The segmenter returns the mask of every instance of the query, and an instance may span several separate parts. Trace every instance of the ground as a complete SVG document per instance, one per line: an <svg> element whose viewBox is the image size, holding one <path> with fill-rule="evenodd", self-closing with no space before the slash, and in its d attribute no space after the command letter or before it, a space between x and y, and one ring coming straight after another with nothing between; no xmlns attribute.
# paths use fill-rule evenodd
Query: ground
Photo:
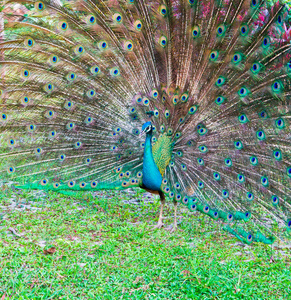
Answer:
<svg viewBox="0 0 291 300"><path fill-rule="evenodd" d="M38 191L18 193L3 185L0 189L0 299L155 299L291 299L290 269L291 255L291 244L277 244L272 247L260 244L244 245L220 230L217 224L208 218L179 207L180 230L172 234L163 229L153 229L150 225L157 223L159 208L158 199L142 191L100 192L96 194L71 196L52 193L48 194ZM168 205L165 211L165 222L168 226L172 222L173 206Z"/></svg>

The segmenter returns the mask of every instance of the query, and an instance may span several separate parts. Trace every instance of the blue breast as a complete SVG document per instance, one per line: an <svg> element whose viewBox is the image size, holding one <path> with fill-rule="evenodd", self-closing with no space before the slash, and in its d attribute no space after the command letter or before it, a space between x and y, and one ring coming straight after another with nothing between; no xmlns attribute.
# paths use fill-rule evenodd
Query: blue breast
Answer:
<svg viewBox="0 0 291 300"><path fill-rule="evenodd" d="M142 182L145 188L155 191L160 191L160 187L162 183L162 177L156 164L155 163L152 153L151 136L150 134L147 134L144 152L143 165L143 180Z"/></svg>

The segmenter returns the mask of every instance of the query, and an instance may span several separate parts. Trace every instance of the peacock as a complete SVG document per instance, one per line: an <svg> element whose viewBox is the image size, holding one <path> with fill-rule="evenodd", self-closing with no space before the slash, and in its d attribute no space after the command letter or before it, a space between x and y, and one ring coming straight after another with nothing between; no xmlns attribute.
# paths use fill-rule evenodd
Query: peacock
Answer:
<svg viewBox="0 0 291 300"><path fill-rule="evenodd" d="M259 242L271 245L276 238L285 239L290 238L291 222L291 57L290 10L287 4L259 0L42 0L7 0L3 6L2 15L5 30L1 32L0 55L1 76L0 121L0 180L13 183L19 189L38 189L63 193L87 192L101 190L120 190L137 187L160 196L161 206L157 228L163 227L163 209L167 198L174 203L174 222L171 230L177 229L177 207L179 203L218 222L227 233L246 243ZM21 15L11 13L14 5L20 5L26 13Z"/></svg>

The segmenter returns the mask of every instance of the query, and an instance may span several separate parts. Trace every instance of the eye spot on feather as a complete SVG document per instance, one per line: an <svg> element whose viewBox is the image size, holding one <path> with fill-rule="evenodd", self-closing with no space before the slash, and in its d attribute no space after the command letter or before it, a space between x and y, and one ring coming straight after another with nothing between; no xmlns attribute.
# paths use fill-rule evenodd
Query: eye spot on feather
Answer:
<svg viewBox="0 0 291 300"><path fill-rule="evenodd" d="M243 145L241 141L239 140L235 141L234 144L235 148L239 150L243 149Z"/></svg>
<svg viewBox="0 0 291 300"><path fill-rule="evenodd" d="M199 189L203 189L204 187L204 183L202 181L198 181L198 187Z"/></svg>
<svg viewBox="0 0 291 300"><path fill-rule="evenodd" d="M143 99L143 105L145 106L149 106L149 99L145 97Z"/></svg>
<svg viewBox="0 0 291 300"><path fill-rule="evenodd" d="M194 105L190 107L188 111L188 114L192 115L198 110L198 106L196 105Z"/></svg>
<svg viewBox="0 0 291 300"><path fill-rule="evenodd" d="M182 200L182 203L185 205L187 205L189 201L188 197L184 197Z"/></svg>
<svg viewBox="0 0 291 300"><path fill-rule="evenodd" d="M44 90L49 93L53 91L54 89L54 85L50 83L49 83L44 86Z"/></svg>
<svg viewBox="0 0 291 300"><path fill-rule="evenodd" d="M262 47L265 49L269 47L270 45L270 39L267 35L267 37L264 37L262 43Z"/></svg>
<svg viewBox="0 0 291 300"><path fill-rule="evenodd" d="M242 55L239 53L235 53L233 56L232 61L235 65L239 64L242 60Z"/></svg>
<svg viewBox="0 0 291 300"><path fill-rule="evenodd" d="M225 84L226 80L223 76L220 76L216 81L215 85L218 87L220 87Z"/></svg>
<svg viewBox="0 0 291 300"><path fill-rule="evenodd" d="M60 162L62 162L66 159L66 155L64 154L60 154L59 157Z"/></svg>
<svg viewBox="0 0 291 300"><path fill-rule="evenodd" d="M199 37L200 35L200 30L199 26L194 26L192 30L192 35L193 39L195 39Z"/></svg>
<svg viewBox="0 0 291 300"><path fill-rule="evenodd" d="M263 140L265 140L266 136L263 130L258 130L260 131L257 131L256 135L258 139L262 141Z"/></svg>
<svg viewBox="0 0 291 300"><path fill-rule="evenodd" d="M205 128L202 128L198 129L198 134L202 136L206 134L207 133L207 129Z"/></svg>
<svg viewBox="0 0 291 300"><path fill-rule="evenodd" d="M97 186L97 182L95 181L91 181L90 185L91 185L92 188L95 188Z"/></svg>
<svg viewBox="0 0 291 300"><path fill-rule="evenodd" d="M92 75L96 75L100 73L100 68L96 65L95 65L91 67L90 70L90 71Z"/></svg>
<svg viewBox="0 0 291 300"><path fill-rule="evenodd" d="M2 121L6 121L8 117L7 118L7 114L2 113L1 116Z"/></svg>
<svg viewBox="0 0 291 300"><path fill-rule="evenodd" d="M268 177L267 176L263 176L262 178L261 176L261 184L265 187L267 187L269 184Z"/></svg>
<svg viewBox="0 0 291 300"><path fill-rule="evenodd" d="M219 56L219 52L215 50L216 51L212 51L209 56L209 60L212 62L218 61L217 60Z"/></svg>
<svg viewBox="0 0 291 300"><path fill-rule="evenodd" d="M190 211L195 211L197 208L196 204L192 204L190 208L192 210Z"/></svg>
<svg viewBox="0 0 291 300"><path fill-rule="evenodd" d="M151 92L151 97L155 99L157 99L159 95L158 91L155 89L154 88Z"/></svg>
<svg viewBox="0 0 291 300"><path fill-rule="evenodd" d="M224 162L226 163L224 164L228 167L231 167L232 166L232 162L231 158L226 158Z"/></svg>
<svg viewBox="0 0 291 300"><path fill-rule="evenodd" d="M251 68L251 72L254 74L258 74L260 72L261 68L260 64L258 63L254 63Z"/></svg>
<svg viewBox="0 0 291 300"><path fill-rule="evenodd" d="M220 106L220 105L224 103L225 99L223 96L219 96L215 99L215 103Z"/></svg>
<svg viewBox="0 0 291 300"><path fill-rule="evenodd" d="M251 192L247 192L247 200L251 201L254 200L254 194Z"/></svg>
<svg viewBox="0 0 291 300"><path fill-rule="evenodd" d="M278 93L282 92L283 88L283 86L281 82L279 81L275 81L272 85L272 90L274 93Z"/></svg>
<svg viewBox="0 0 291 300"><path fill-rule="evenodd" d="M220 180L220 174L218 172L214 172L213 174L213 178L218 181Z"/></svg>
<svg viewBox="0 0 291 300"><path fill-rule="evenodd" d="M36 10L41 12L42 11L45 9L45 6L43 2L39 1L40 2L36 2L34 5L34 7Z"/></svg>
<svg viewBox="0 0 291 300"><path fill-rule="evenodd" d="M108 47L108 43L104 40L102 40L98 42L98 46L99 50L101 50L102 51L107 49Z"/></svg>
<svg viewBox="0 0 291 300"><path fill-rule="evenodd" d="M73 82L77 77L77 75L73 72L69 72L71 73L68 73L66 77L69 82Z"/></svg>
<svg viewBox="0 0 291 300"><path fill-rule="evenodd" d="M8 145L11 146L15 146L16 142L15 139L12 138L8 140Z"/></svg>
<svg viewBox="0 0 291 300"><path fill-rule="evenodd" d="M183 152L181 151L177 151L176 153L178 157L182 157L183 156Z"/></svg>
<svg viewBox="0 0 291 300"><path fill-rule="evenodd" d="M248 119L246 115L244 114L243 114L239 116L238 119L241 124L244 124L248 122Z"/></svg>
<svg viewBox="0 0 291 300"><path fill-rule="evenodd" d="M22 73L22 77L25 79L28 79L30 76L30 71L26 69L23 69L21 75Z"/></svg>
<svg viewBox="0 0 291 300"><path fill-rule="evenodd" d="M245 36L248 34L249 30L249 29L248 25L244 24L246 25L242 25L240 28L240 35L244 37Z"/></svg>
<svg viewBox="0 0 291 300"><path fill-rule="evenodd" d="M95 16L91 15L92 16L88 16L89 25L90 24L92 25L96 23L96 19Z"/></svg>
<svg viewBox="0 0 291 300"><path fill-rule="evenodd" d="M232 214L228 214L227 217L227 221L231 222L232 220L233 222L233 215Z"/></svg>
<svg viewBox="0 0 291 300"><path fill-rule="evenodd" d="M262 111L260 112L259 113L259 117L262 119L267 119L267 115L266 111Z"/></svg>
<svg viewBox="0 0 291 300"><path fill-rule="evenodd" d="M124 45L124 49L127 51L132 51L133 49L133 42L129 40L125 42Z"/></svg>
<svg viewBox="0 0 291 300"><path fill-rule="evenodd" d="M46 179L42 179L40 182L40 183L42 186L46 186L48 184L48 180Z"/></svg>
<svg viewBox="0 0 291 300"><path fill-rule="evenodd" d="M89 116L85 118L85 121L84 119L85 124L89 125L93 123L93 118Z"/></svg>
<svg viewBox="0 0 291 300"><path fill-rule="evenodd" d="M237 178L240 183L244 183L245 181L245 176L241 174L239 174L238 173Z"/></svg>
<svg viewBox="0 0 291 300"><path fill-rule="evenodd" d="M177 96L174 96L172 100L173 104L176 105L177 104L179 99L178 98Z"/></svg>
<svg viewBox="0 0 291 300"><path fill-rule="evenodd" d="M169 110L166 110L164 116L165 114L166 119L167 118L171 115L170 114Z"/></svg>
<svg viewBox="0 0 291 300"><path fill-rule="evenodd" d="M282 154L281 150L277 149L273 151L273 157L278 161L282 160Z"/></svg>
<svg viewBox="0 0 291 300"><path fill-rule="evenodd" d="M140 20L136 20L134 23L134 27L137 31L141 31L142 29L142 22Z"/></svg>
<svg viewBox="0 0 291 300"><path fill-rule="evenodd" d="M188 93L183 93L185 94L182 94L181 98L181 102L183 102L183 103L187 101L188 99Z"/></svg>
<svg viewBox="0 0 291 300"><path fill-rule="evenodd" d="M53 183L53 187L56 189L60 187L60 184L58 182L54 182L56 183Z"/></svg>
<svg viewBox="0 0 291 300"><path fill-rule="evenodd" d="M283 118L278 118L275 122L275 126L279 129L284 129L285 127L285 123Z"/></svg>
<svg viewBox="0 0 291 300"><path fill-rule="evenodd" d="M85 182L81 182L79 185L80 188L84 188L86 185L86 183Z"/></svg>
<svg viewBox="0 0 291 300"><path fill-rule="evenodd" d="M202 158L198 158L197 160L198 164L202 166L203 164L204 166L204 160Z"/></svg>
<svg viewBox="0 0 291 300"><path fill-rule="evenodd" d="M75 123L71 122L67 124L66 127L68 130L71 130L75 128Z"/></svg>
<svg viewBox="0 0 291 300"><path fill-rule="evenodd" d="M205 145L201 145L200 147L199 145L199 149L201 153L205 153L209 150L208 149Z"/></svg>
<svg viewBox="0 0 291 300"><path fill-rule="evenodd" d="M70 187L74 187L75 185L75 181L72 180L68 182L68 186Z"/></svg>
<svg viewBox="0 0 291 300"><path fill-rule="evenodd" d="M156 108L154 111L154 115L156 118L159 117L159 112Z"/></svg>
<svg viewBox="0 0 291 300"><path fill-rule="evenodd" d="M66 108L64 109L70 110L74 107L74 103L71 101L66 101L64 107Z"/></svg>
<svg viewBox="0 0 291 300"><path fill-rule="evenodd" d="M291 179L291 166L290 166L288 167L287 168L287 174Z"/></svg>
<svg viewBox="0 0 291 300"><path fill-rule="evenodd" d="M58 63L59 61L59 59L57 55L51 55L49 58L48 62L52 65L54 65Z"/></svg>
<svg viewBox="0 0 291 300"><path fill-rule="evenodd" d="M251 165L255 166L258 165L258 160L256 156L252 156L251 155L250 160Z"/></svg>
<svg viewBox="0 0 291 300"><path fill-rule="evenodd" d="M37 127L33 124L31 124L27 126L28 131L30 132L34 132L36 128Z"/></svg>
<svg viewBox="0 0 291 300"><path fill-rule="evenodd" d="M167 44L167 40L168 42L167 37L163 36L162 36L159 38L159 44L164 48Z"/></svg>
<svg viewBox="0 0 291 300"><path fill-rule="evenodd" d="M51 138L55 138L57 136L57 132L54 130L49 132L49 137Z"/></svg>
<svg viewBox="0 0 291 300"><path fill-rule="evenodd" d="M185 164L181 164L181 168L184 172L185 171L187 170L187 166Z"/></svg>
<svg viewBox="0 0 291 300"><path fill-rule="evenodd" d="M86 52L85 51L85 50L83 46L79 45L77 45L76 47L75 45L74 51L76 55L80 55Z"/></svg>
<svg viewBox="0 0 291 300"><path fill-rule="evenodd" d="M122 23L123 18L122 18L121 14L117 13L115 13L112 18L113 18L114 21L118 24Z"/></svg>
<svg viewBox="0 0 291 300"><path fill-rule="evenodd" d="M62 22L59 22L59 27L62 31L66 31L68 28L68 23L64 21L60 21Z"/></svg>
<svg viewBox="0 0 291 300"><path fill-rule="evenodd" d="M223 198L225 198L225 199L229 197L229 191L227 190L223 190L222 193Z"/></svg>
<svg viewBox="0 0 291 300"><path fill-rule="evenodd" d="M11 166L9 167L8 167L7 171L10 175L11 174L15 173L15 168Z"/></svg>
<svg viewBox="0 0 291 300"><path fill-rule="evenodd" d="M96 91L93 89L89 89L91 90L88 90L86 94L88 98L92 98L96 96Z"/></svg>
<svg viewBox="0 0 291 300"><path fill-rule="evenodd" d="M222 24L218 26L216 32L217 30L217 36L220 37L224 36L224 34L226 30L226 26L223 24Z"/></svg>
<svg viewBox="0 0 291 300"><path fill-rule="evenodd" d="M33 39L32 38L28 38L24 40L24 45L29 48L32 48L33 47L35 43Z"/></svg>
<svg viewBox="0 0 291 300"><path fill-rule="evenodd" d="M164 5L160 5L159 10L160 15L164 17L166 16L168 11L166 6Z"/></svg>
<svg viewBox="0 0 291 300"><path fill-rule="evenodd" d="M116 67L114 67L110 69L110 74L112 77L116 77L120 75L120 72L118 68Z"/></svg>
<svg viewBox="0 0 291 300"><path fill-rule="evenodd" d="M279 204L279 197L276 195L272 195L271 198L272 203L275 207L276 206Z"/></svg>
<svg viewBox="0 0 291 300"><path fill-rule="evenodd" d="M170 191L170 188L168 187L164 187L164 191L167 193L171 192Z"/></svg>
<svg viewBox="0 0 291 300"><path fill-rule="evenodd" d="M249 90L245 87L241 87L238 91L239 98L240 97L242 98L245 97L249 94Z"/></svg>
<svg viewBox="0 0 291 300"><path fill-rule="evenodd" d="M77 141L74 145L75 150L76 149L80 149L82 145L83 144L79 141Z"/></svg>

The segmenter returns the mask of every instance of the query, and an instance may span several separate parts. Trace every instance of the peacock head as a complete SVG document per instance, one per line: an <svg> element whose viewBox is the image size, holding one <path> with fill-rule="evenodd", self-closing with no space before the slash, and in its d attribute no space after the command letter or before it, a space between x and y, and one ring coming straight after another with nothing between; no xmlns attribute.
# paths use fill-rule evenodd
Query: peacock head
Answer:
<svg viewBox="0 0 291 300"><path fill-rule="evenodd" d="M145 134L144 133L148 134L152 132L153 128L152 124L150 123L152 122L147 122L145 123L144 123L142 127L142 131L141 134Z"/></svg>

